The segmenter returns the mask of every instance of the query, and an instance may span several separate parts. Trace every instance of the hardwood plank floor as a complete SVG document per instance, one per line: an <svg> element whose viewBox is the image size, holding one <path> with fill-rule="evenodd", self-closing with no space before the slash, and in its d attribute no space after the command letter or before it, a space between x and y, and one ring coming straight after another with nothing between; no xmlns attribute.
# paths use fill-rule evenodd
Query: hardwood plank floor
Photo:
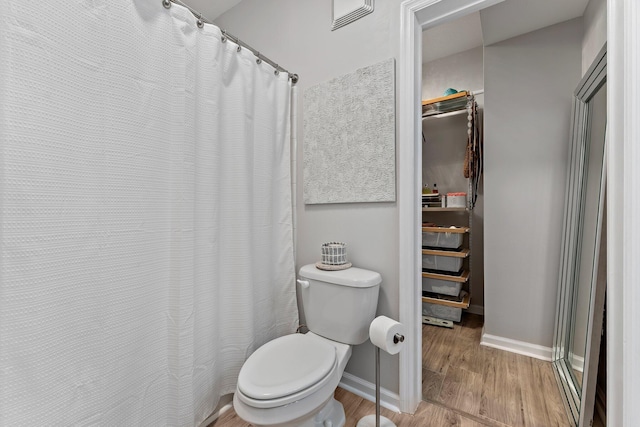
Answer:
<svg viewBox="0 0 640 427"><path fill-rule="evenodd" d="M550 363L536 359L492 348L480 346L483 317L464 313L462 321L451 329L427 325L423 325L423 398L428 402L441 405L457 413L488 424L514 427L527 426L570 426L552 370Z"/></svg>
<svg viewBox="0 0 640 427"><path fill-rule="evenodd" d="M382 407L381 414L391 420L399 427L477 427L496 426L496 424L486 423L436 404L422 401L414 415L394 413ZM345 409L346 420L345 427L355 427L360 419L366 415L375 414L375 404L338 387L335 394L335 398L342 403ZM206 427L248 427L252 426L238 417L232 409L223 414L220 418Z"/></svg>
<svg viewBox="0 0 640 427"><path fill-rule="evenodd" d="M382 407L382 414L393 421L399 427L530 427L570 427L553 374L550 363L492 348L480 346L483 321L481 317L464 313L462 322L454 325L453 329L424 325L423 330L423 400L414 415L397 414ZM336 399L344 405L346 417L346 427L354 427L363 416L375 413L375 404L338 387L335 394ZM231 409L207 427L251 427Z"/></svg>

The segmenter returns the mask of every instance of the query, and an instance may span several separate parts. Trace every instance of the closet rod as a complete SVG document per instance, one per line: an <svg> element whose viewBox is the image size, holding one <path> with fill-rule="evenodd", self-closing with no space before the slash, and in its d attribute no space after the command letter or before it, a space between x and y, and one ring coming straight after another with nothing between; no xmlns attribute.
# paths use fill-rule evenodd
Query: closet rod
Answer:
<svg viewBox="0 0 640 427"><path fill-rule="evenodd" d="M263 61L274 67L276 74L283 72L287 73L293 84L297 84L299 77L297 74L290 72L260 53L260 52L243 42L237 37L221 29L222 33L223 41L230 40L238 45L238 49L245 48L255 55L258 63ZM198 27L202 27L206 23L213 25L216 25L211 21L202 16L202 14L198 12L185 3L180 0L162 0L162 3L165 8L169 9L172 3L175 3L184 7L190 11L198 19L197 23Z"/></svg>

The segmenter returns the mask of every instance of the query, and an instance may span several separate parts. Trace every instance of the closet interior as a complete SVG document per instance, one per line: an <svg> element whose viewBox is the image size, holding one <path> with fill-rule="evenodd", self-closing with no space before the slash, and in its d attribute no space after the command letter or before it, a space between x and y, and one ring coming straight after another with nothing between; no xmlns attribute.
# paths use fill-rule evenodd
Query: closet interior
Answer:
<svg viewBox="0 0 640 427"><path fill-rule="evenodd" d="M444 96L422 101L423 132L422 251L422 316L424 324L448 327L453 327L453 323L461 321L462 311L469 309L471 301L474 296L473 263L474 230L473 211L478 199L482 173L482 134L478 104L472 92L447 89ZM483 279L481 273L476 281Z"/></svg>

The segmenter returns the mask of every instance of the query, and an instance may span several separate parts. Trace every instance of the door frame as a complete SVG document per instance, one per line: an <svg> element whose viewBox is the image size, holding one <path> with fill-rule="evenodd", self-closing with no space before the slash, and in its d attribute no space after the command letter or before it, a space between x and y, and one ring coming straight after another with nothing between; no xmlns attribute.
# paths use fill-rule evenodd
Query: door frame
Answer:
<svg viewBox="0 0 640 427"><path fill-rule="evenodd" d="M640 115L640 106L637 101L640 96L640 28L637 24L640 20L640 10L636 0L607 0L607 86L607 130L609 137L608 143L607 186L607 294L606 298L607 342L607 425L618 426L634 426L640 418L640 407L637 403L640 396L640 366L637 362L640 351L640 304L640 264L637 259L640 254L640 224L636 221L640 216L640 168L636 167L640 159L640 123L637 119Z"/></svg>
<svg viewBox="0 0 640 427"><path fill-rule="evenodd" d="M607 223L607 282L607 393L608 399L607 418L610 425L631 425L640 418L640 405L635 404L640 398L640 364L636 363L640 348L640 287L636 285L640 274L640 264L636 261L640 250L640 172L640 160L640 122L634 118L640 117L640 83L640 25L640 9L634 0L607 0L608 86L608 144ZM401 5L398 94L398 187L399 243L399 320L406 326L407 338L404 351L400 352L399 377L400 410L413 414L421 400L421 365L422 343L420 290L420 245L418 232L421 220L420 193L422 148L420 140L421 36L423 30L500 2L502 0L406 0Z"/></svg>
<svg viewBox="0 0 640 427"><path fill-rule="evenodd" d="M398 142L398 200L399 222L399 321L406 326L407 338L404 350L400 352L399 371L399 386L400 410L407 413L414 413L422 399L422 334L421 301L418 297L421 293L420 262L421 239L418 232L421 222L421 171L422 165L421 120L422 34L424 30L461 17L501 2L501 0L407 0L401 4L400 44L398 66L398 115L399 119Z"/></svg>

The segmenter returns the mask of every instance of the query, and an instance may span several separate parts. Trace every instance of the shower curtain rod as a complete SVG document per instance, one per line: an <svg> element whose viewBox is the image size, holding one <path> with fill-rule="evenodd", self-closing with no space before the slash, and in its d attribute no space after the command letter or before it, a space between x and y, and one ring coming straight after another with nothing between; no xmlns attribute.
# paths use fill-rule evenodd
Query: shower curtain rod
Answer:
<svg viewBox="0 0 640 427"><path fill-rule="evenodd" d="M236 37L222 29L221 29L223 36L222 40L225 42L227 38L238 45L238 52L242 48L246 48L256 56L258 63L265 62L274 67L276 73L283 72L287 73L292 82L295 85L300 77L296 74L290 72L263 55L259 52ZM180 0L162 0L162 3L165 8L169 9L172 3L178 4L186 8L198 19L197 24L200 28L206 23L214 25L214 23L202 16L202 14L198 12Z"/></svg>

